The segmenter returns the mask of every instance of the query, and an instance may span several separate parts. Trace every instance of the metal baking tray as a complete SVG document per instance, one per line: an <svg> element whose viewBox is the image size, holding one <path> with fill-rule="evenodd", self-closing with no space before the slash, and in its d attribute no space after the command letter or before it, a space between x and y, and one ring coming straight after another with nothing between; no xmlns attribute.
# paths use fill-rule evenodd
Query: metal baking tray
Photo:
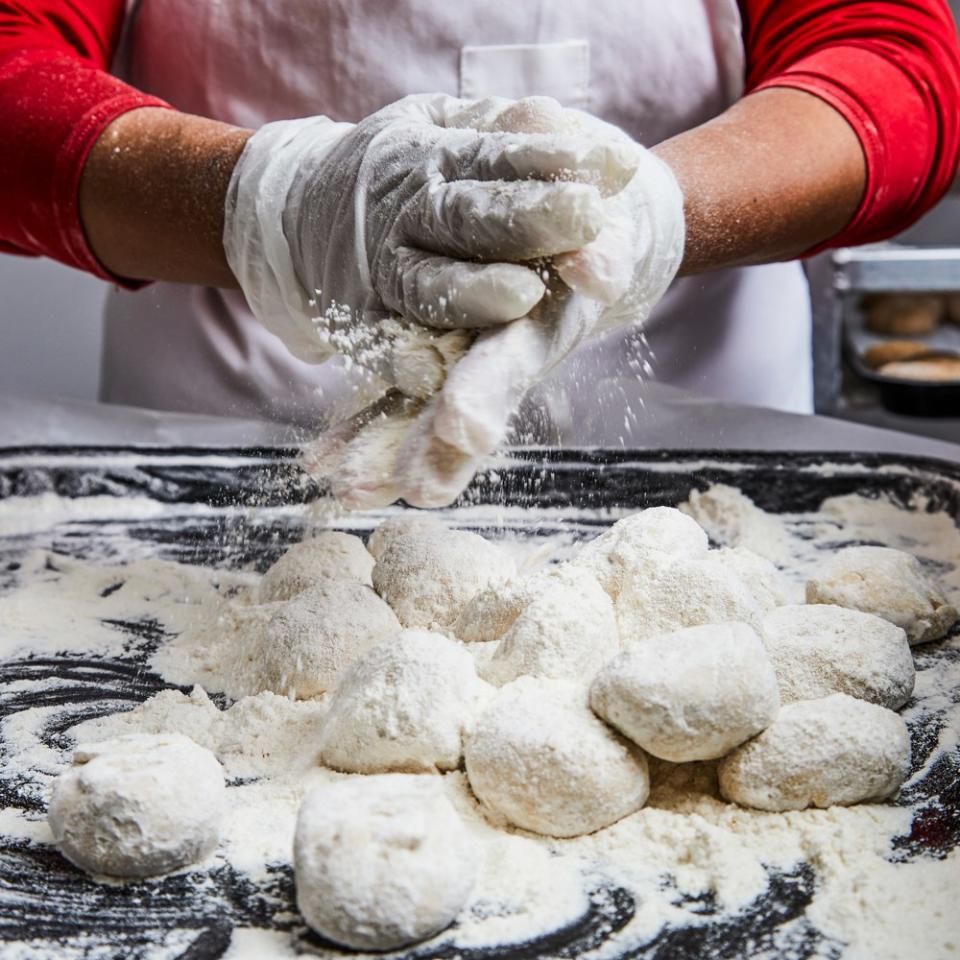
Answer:
<svg viewBox="0 0 960 960"><path fill-rule="evenodd" d="M844 324L844 346L848 361L861 378L878 386L882 405L891 412L920 417L960 417L960 381L921 381L888 376L870 368L862 360L863 353L875 344L896 340L914 340L926 344L931 351L951 353L960 356L960 326L946 319L933 332L923 335L886 336L874 333L866 328L863 315L858 305L851 305L846 312Z"/></svg>
<svg viewBox="0 0 960 960"><path fill-rule="evenodd" d="M295 467L294 451L279 449L88 449L0 449L0 501L40 495L69 501L71 516L45 530L0 538L0 592L11 585L24 552L38 548L98 563L124 556L156 556L193 564L265 567L302 533L303 517L286 505L307 503L322 492ZM927 510L946 510L960 523L960 466L942 461L886 455L693 451L597 452L522 450L479 476L447 516L460 526L483 530L497 510L476 510L479 505L502 507L502 527L518 535L564 530L582 538L604 523L596 508L636 508L676 504L712 482L733 483L767 511L785 513L816 510L825 498L852 493L888 498L905 508L924 497ZM288 931L298 951L336 957L340 952L310 936L297 920L291 867L278 864L268 889L254 886L227 866L116 887L95 883L48 847L0 833L0 954L21 957L171 958L213 960L226 954L234 927L261 927ZM160 640L155 624L143 621L117 624L127 638L123 657L38 656L0 663L0 719L32 707L48 707L41 739L55 751L70 750L69 728L84 719L129 708L169 686L145 664ZM804 917L817 883L814 869L805 865L787 875L771 871L767 893L734 917L714 915L709 901L698 905L698 924L666 928L654 942L628 950L625 957L703 960L775 956L836 958L843 948ZM929 764L941 733L936 716L911 728L915 769L928 768L903 791L897 802L918 808L911 833L897 840L893 860L944 855L960 843L960 754L947 752ZM468 960L574 958L596 949L629 921L636 907L628 890L607 887L593 891L590 911L574 923L535 941L479 950L455 950L449 941L422 945L399 955L424 960L459 957ZM42 802L0 768L0 804L42 817ZM162 507L147 517L110 516L109 499L146 498ZM930 644L915 651L918 670L960 657L956 643ZM196 503L212 507L198 516ZM85 498L98 509L84 512Z"/></svg>

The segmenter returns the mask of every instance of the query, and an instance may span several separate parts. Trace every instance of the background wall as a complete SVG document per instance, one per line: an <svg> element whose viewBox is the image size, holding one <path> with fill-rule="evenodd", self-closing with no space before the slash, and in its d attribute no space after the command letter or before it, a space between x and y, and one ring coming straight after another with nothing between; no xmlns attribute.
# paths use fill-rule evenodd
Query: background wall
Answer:
<svg viewBox="0 0 960 960"><path fill-rule="evenodd" d="M101 281L51 261L0 254L0 394L63 396L84 399L96 399L99 374L103 303L108 286Z"/></svg>

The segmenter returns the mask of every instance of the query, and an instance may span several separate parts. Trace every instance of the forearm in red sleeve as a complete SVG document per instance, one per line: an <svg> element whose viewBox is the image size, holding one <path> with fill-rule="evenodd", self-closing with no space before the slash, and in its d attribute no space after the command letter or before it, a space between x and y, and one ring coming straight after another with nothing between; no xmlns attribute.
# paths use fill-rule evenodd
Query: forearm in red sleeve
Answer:
<svg viewBox="0 0 960 960"><path fill-rule="evenodd" d="M793 87L818 96L840 112L859 137L866 163L867 185L858 211L844 230L817 249L877 241L892 236L916 220L942 197L956 174L960 152L960 48L951 12L944 0L741 0L747 63L746 92L772 87Z"/></svg>
<svg viewBox="0 0 960 960"><path fill-rule="evenodd" d="M107 125L126 111L145 106L168 106L162 101L135 90L106 72L119 38L124 12L124 0L25 0L21 2L0 2L0 178L0 251L50 257L107 279L118 280L103 269L90 249L82 227L77 202L79 182L87 154Z"/></svg>

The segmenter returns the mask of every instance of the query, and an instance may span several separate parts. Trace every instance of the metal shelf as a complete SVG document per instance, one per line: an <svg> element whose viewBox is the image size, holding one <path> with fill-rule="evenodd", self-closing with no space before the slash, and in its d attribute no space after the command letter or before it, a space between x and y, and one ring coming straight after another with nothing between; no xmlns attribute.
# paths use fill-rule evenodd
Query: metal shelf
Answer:
<svg viewBox="0 0 960 960"><path fill-rule="evenodd" d="M839 249L833 255L834 289L841 294L877 291L898 292L943 292L960 291L960 248L940 247L912 247L889 245Z"/></svg>
<svg viewBox="0 0 960 960"><path fill-rule="evenodd" d="M872 292L960 292L960 247L936 246L909 246L892 242L863 247L839 249L828 255L816 258L807 265L813 309L813 342L815 409L818 413L848 417L842 397L843 333L844 318L861 294Z"/></svg>

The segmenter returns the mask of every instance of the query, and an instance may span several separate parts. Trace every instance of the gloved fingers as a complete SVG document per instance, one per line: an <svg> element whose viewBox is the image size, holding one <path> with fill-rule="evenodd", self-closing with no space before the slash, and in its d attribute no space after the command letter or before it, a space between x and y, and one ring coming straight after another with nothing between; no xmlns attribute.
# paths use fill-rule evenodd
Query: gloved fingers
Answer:
<svg viewBox="0 0 960 960"><path fill-rule="evenodd" d="M614 195L624 188L636 172L638 163L636 147L623 137L600 138L580 133L548 133L522 134L511 132L492 132L479 135L473 140L447 151L442 170L447 179L506 180L532 180L578 182L595 186L603 197Z"/></svg>
<svg viewBox="0 0 960 960"><path fill-rule="evenodd" d="M595 239L604 223L603 202L596 188L585 184L530 181L513 182L462 180L453 182L434 181L425 185L418 195L419 202L408 207L400 228L411 244L463 259L526 261L578 249Z"/></svg>
<svg viewBox="0 0 960 960"><path fill-rule="evenodd" d="M396 461L396 485L400 496L413 507L430 508L445 506L453 502L471 481L478 465L478 459L449 445L436 434L434 426L435 405L431 403L423 409L405 436Z"/></svg>
<svg viewBox="0 0 960 960"><path fill-rule="evenodd" d="M543 296L546 288L539 276L527 267L510 263L481 264L457 260L400 245L384 267L390 273L379 285L379 292L386 305L406 317L429 327L442 329L488 327L519 318L529 312Z"/></svg>
<svg viewBox="0 0 960 960"><path fill-rule="evenodd" d="M560 278L573 290L606 305L613 305L625 294L631 282L638 257L638 226L625 210L621 210L616 199L607 202L608 212L606 223L596 239L581 249L561 254L554 258L553 266Z"/></svg>

